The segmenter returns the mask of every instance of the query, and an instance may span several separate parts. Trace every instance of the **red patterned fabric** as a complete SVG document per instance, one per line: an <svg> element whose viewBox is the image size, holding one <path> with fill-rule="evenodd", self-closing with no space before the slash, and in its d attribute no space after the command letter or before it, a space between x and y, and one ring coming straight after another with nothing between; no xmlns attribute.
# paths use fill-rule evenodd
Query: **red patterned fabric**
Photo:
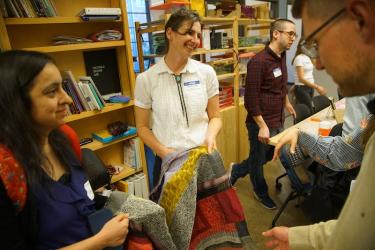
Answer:
<svg viewBox="0 0 375 250"><path fill-rule="evenodd" d="M129 233L127 236L126 241L124 245L124 249L131 250L153 250L155 249L151 241L145 234L139 233L129 232Z"/></svg>
<svg viewBox="0 0 375 250"><path fill-rule="evenodd" d="M245 219L242 207L236 193L232 187L225 190L201 199L197 201L196 213L191 241L189 249L197 249L203 241L224 242L226 245L225 241L218 239L229 239L228 242L230 242L232 238L234 242L238 242L241 235L236 225L245 220ZM229 243L226 246L218 246L214 249L242 249L243 247L241 243L238 244L234 243Z"/></svg>
<svg viewBox="0 0 375 250"><path fill-rule="evenodd" d="M23 169L17 161L11 152L4 146L0 144L0 177L7 192L8 196L12 201L17 214L24 208L26 202L27 192L27 187L25 174Z"/></svg>

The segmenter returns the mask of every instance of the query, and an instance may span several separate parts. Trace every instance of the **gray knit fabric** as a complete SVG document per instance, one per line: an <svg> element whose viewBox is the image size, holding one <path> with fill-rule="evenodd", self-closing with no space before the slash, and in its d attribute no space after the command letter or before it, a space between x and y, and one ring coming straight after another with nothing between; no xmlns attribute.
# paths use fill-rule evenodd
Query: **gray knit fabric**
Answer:
<svg viewBox="0 0 375 250"><path fill-rule="evenodd" d="M196 199L197 189L196 178L193 178L189 184L187 188L181 197L180 201L177 205L176 210L179 213L175 213L170 226L170 231L175 244L176 244L177 248L182 250L189 248L191 238L193 230L195 216L196 206Z"/></svg>
<svg viewBox="0 0 375 250"><path fill-rule="evenodd" d="M164 209L157 204L149 200L144 199L133 195L129 195L123 192L114 191L109 198L105 206L111 210L114 214L119 212L128 213L130 221L131 226L147 234L147 235L158 249L172 250L177 249L174 243L167 227Z"/></svg>

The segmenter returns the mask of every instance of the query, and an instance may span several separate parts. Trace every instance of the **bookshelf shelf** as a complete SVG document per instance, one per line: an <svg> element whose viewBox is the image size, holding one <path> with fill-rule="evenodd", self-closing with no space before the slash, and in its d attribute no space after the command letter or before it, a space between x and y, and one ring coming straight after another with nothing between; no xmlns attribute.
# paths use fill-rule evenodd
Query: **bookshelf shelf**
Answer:
<svg viewBox="0 0 375 250"><path fill-rule="evenodd" d="M136 173L138 173L142 172L142 169L138 170L135 170L135 169L128 166L124 164L117 164L120 165L125 168L118 174L117 175L113 175L111 179L111 183L114 183L120 180L128 177Z"/></svg>
<svg viewBox="0 0 375 250"><path fill-rule="evenodd" d="M203 24L212 25L228 23L233 23L235 19L235 18L212 17L202 17L202 22Z"/></svg>
<svg viewBox="0 0 375 250"><path fill-rule="evenodd" d="M99 150L103 148L105 148L114 144L127 140L137 137L137 134L121 138L108 143L103 143L95 139L92 140L94 141L90 143L83 146L81 147L83 148L87 148L92 150L93 151Z"/></svg>
<svg viewBox="0 0 375 250"><path fill-rule="evenodd" d="M274 21L276 20L272 19L257 19L243 18L239 18L238 21L239 25L250 25L265 24L269 24L273 22Z"/></svg>
<svg viewBox="0 0 375 250"><path fill-rule="evenodd" d="M61 52L72 51L86 50L97 49L105 48L120 47L125 45L125 41L123 40L119 40L121 41L115 41L95 42L91 43L75 44L64 45L48 46L38 47L24 48L21 49L25 50L29 50L42 52L47 53Z"/></svg>
<svg viewBox="0 0 375 250"><path fill-rule="evenodd" d="M83 112L79 114L74 114L70 115L65 118L65 122L70 122L79 120L91 117L109 112L114 111L125 108L134 106L134 102L132 100L128 102L130 103L124 104L106 104L106 105L102 110L86 111Z"/></svg>
<svg viewBox="0 0 375 250"><path fill-rule="evenodd" d="M226 73L228 74L223 74L217 75L218 80L220 80L234 77L236 74L234 73Z"/></svg>
<svg viewBox="0 0 375 250"><path fill-rule="evenodd" d="M40 17L38 18L6 18L5 20L5 24L8 25L26 25L45 24L58 24L79 23L88 23L87 21L83 21L80 17ZM90 23L95 22L122 22L122 20L102 20L98 21L90 21Z"/></svg>
<svg viewBox="0 0 375 250"><path fill-rule="evenodd" d="M242 50L250 52L251 51L259 51L263 49L264 49L265 45L261 44L256 44L258 45L255 45L247 47L239 47L238 50L239 50L243 51Z"/></svg>
<svg viewBox="0 0 375 250"><path fill-rule="evenodd" d="M215 49L211 50L203 49L197 49L194 53L193 51L193 55L205 54L210 53L218 53L233 52L233 48L229 48L227 49Z"/></svg>

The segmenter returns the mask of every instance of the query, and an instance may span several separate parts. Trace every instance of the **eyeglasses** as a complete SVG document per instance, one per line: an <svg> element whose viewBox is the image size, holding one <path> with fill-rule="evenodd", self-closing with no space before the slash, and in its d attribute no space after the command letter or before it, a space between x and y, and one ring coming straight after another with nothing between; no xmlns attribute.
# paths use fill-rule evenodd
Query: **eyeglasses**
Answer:
<svg viewBox="0 0 375 250"><path fill-rule="evenodd" d="M301 49L303 53L312 58L316 58L319 56L318 49L318 44L316 40L314 38L318 33L326 27L337 18L345 12L345 8L343 8L325 22L308 36L300 42Z"/></svg>
<svg viewBox="0 0 375 250"><path fill-rule="evenodd" d="M284 33L288 35L289 38L294 38L292 37L297 38L298 38L298 34L296 32L292 31L287 31L277 30L281 33Z"/></svg>

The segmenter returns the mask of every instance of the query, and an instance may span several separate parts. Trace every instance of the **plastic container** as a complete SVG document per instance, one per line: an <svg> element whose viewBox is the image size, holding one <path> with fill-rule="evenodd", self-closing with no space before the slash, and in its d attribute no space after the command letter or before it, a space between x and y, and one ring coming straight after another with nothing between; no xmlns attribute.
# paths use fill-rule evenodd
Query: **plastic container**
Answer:
<svg viewBox="0 0 375 250"><path fill-rule="evenodd" d="M332 123L329 121L322 121L319 123L319 127L318 134L321 136L328 136L332 128Z"/></svg>

